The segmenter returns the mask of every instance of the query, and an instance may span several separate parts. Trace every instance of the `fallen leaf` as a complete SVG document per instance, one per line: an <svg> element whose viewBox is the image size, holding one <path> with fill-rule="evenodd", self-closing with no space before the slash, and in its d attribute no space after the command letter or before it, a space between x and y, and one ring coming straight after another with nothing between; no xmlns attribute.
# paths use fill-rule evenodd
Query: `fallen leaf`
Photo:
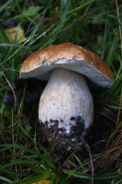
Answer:
<svg viewBox="0 0 122 184"><path fill-rule="evenodd" d="M41 181L33 183L31 184L50 184L50 181L48 180L44 180L42 181Z"/></svg>
<svg viewBox="0 0 122 184"><path fill-rule="evenodd" d="M24 31L20 25L18 29L18 27L14 27L9 29L4 30L6 35L7 35L8 38L11 43L15 43L15 36L17 33L17 41L21 41L25 39L24 32Z"/></svg>

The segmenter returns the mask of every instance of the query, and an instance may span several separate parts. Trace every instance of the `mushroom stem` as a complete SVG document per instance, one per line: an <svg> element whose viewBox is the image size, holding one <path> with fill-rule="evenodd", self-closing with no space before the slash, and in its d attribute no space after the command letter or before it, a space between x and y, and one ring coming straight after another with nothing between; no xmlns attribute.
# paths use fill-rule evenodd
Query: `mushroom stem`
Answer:
<svg viewBox="0 0 122 184"><path fill-rule="evenodd" d="M50 79L40 99L39 108L39 119L42 124L49 130L51 128L55 127L59 134L62 134L62 131L66 133L67 135L71 135L74 132L73 127L75 127L79 126L79 134L83 134L83 132L85 132L87 128L89 128L93 121L93 112L94 110L92 97L84 77L82 75L66 69L60 68L54 70Z"/></svg>

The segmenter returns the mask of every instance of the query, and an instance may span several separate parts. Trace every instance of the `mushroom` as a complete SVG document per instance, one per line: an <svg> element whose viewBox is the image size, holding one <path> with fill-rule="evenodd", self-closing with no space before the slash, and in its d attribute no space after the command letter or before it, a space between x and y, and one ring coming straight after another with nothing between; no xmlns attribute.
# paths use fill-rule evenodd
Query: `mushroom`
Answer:
<svg viewBox="0 0 122 184"><path fill-rule="evenodd" d="M20 78L35 78L43 80L49 80L47 85L44 90L40 98L39 107L39 120L43 127L47 138L50 143L54 138L54 145L60 149L64 148L67 150L74 148L77 144L84 136L89 128L92 124L94 119L94 108L93 99L86 81L86 77L87 78L94 83L102 87L106 87L110 88L113 83L113 75L111 70L101 58L96 54L79 46L69 43L63 43L65 44L53 45L37 51L24 61L21 67L20 72Z"/></svg>

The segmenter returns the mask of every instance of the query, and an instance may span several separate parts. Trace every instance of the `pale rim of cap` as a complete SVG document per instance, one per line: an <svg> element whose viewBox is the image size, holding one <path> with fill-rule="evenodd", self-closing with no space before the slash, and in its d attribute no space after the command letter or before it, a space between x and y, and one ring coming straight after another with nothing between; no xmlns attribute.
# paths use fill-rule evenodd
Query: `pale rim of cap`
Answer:
<svg viewBox="0 0 122 184"><path fill-rule="evenodd" d="M111 70L107 64L95 53L80 46L75 45L70 43L64 43L62 44L49 46L43 49L41 49L35 52L25 60L21 67L20 72L20 78L34 78L47 80L49 78L51 71L57 68L63 68L71 70L79 73L86 76L88 78L98 85L104 87L111 87L113 84L113 74Z"/></svg>

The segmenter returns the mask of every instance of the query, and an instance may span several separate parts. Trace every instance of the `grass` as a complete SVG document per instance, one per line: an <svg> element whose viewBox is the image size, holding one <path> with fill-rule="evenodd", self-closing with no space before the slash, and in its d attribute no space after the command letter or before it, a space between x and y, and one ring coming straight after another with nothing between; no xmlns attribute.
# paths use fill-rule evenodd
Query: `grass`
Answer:
<svg viewBox="0 0 122 184"><path fill-rule="evenodd" d="M94 181L113 183L117 184L122 182L121 169L122 171L122 157L121 159L122 151L122 66L122 5L120 1L107 0L109 1L102 0L96 1L97 0L77 1L72 0L62 1L64 0L56 1L51 0L39 1L16 1L9 0L0 2L0 20L1 24L0 29L0 102L0 137L0 179L1 183L25 183L31 183L42 180L48 179L53 183L77 183L78 181L86 183L89 181L94 182ZM27 57L39 48L43 48L51 44L56 44L63 43L66 42L71 42L78 45L81 45L99 54L111 68L114 74L114 84L112 88L107 90L102 90L100 89L98 93L94 95L94 100L99 108L99 113L103 119L98 118L97 121L103 121L109 124L114 124L114 129L112 130L106 143L106 148L98 154L92 153L90 146L85 153L84 159L82 159L80 155L73 153L63 160L67 164L59 166L61 162L62 158L54 153L54 157L53 159L48 146L46 146L43 140L42 132L38 120L38 116L37 103L32 107L24 107L23 103L25 92L24 93L20 104L17 104L13 106L6 106L3 102L3 96L11 89L12 91L15 87L15 82L19 77L19 70L22 63ZM5 29L11 27L11 24L15 24L16 28L14 42L11 43L5 33ZM21 25L24 31L24 36L19 40L16 39Z"/></svg>

